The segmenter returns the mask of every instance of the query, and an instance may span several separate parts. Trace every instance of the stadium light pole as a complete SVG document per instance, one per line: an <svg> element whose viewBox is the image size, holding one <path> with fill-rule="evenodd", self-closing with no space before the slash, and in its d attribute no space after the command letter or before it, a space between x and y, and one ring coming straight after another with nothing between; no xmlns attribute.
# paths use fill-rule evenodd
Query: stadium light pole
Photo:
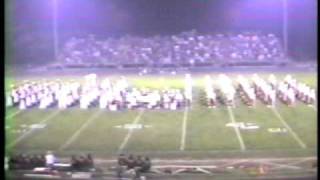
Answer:
<svg viewBox="0 0 320 180"><path fill-rule="evenodd" d="M58 37L57 20L57 13L58 7L57 9L58 4L57 0L53 0L53 21L52 19L53 27L53 35L54 51L54 58L56 62L58 59Z"/></svg>
<svg viewBox="0 0 320 180"><path fill-rule="evenodd" d="M288 8L288 4L287 0L282 0L282 17L283 21L282 26L282 31L283 43L285 55L287 56L288 50L288 10L287 12Z"/></svg>

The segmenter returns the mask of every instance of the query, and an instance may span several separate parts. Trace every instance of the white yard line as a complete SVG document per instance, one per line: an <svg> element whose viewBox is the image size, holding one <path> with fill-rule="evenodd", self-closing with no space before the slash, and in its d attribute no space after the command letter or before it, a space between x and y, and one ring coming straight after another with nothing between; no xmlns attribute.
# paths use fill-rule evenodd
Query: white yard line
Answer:
<svg viewBox="0 0 320 180"><path fill-rule="evenodd" d="M8 145L7 148L10 148L21 141L22 140L34 131L33 129L29 129L27 132L22 135L17 139ZM47 122L48 121L52 119L56 116L62 111L59 110L57 111L56 111L48 116L48 117L39 122L38 124L42 124Z"/></svg>
<svg viewBox="0 0 320 180"><path fill-rule="evenodd" d="M185 147L186 136L187 124L187 120L188 112L189 108L187 106L185 109L183 118L182 131L181 139L180 148L181 151L184 151Z"/></svg>
<svg viewBox="0 0 320 180"><path fill-rule="evenodd" d="M119 148L118 152L122 152L122 151L128 142L130 138L132 135L134 129L129 129L129 130L127 134ZM141 118L141 117L145 111L146 110L141 110L137 116L133 121L132 124L136 124L139 123L139 122Z"/></svg>
<svg viewBox="0 0 320 180"><path fill-rule="evenodd" d="M246 150L246 148L242 137L238 127L234 127L234 129L235 131L240 144L240 147L242 151ZM233 112L231 108L231 107L228 106L228 113L230 117L230 119L232 123L236 123Z"/></svg>
<svg viewBox="0 0 320 180"><path fill-rule="evenodd" d="M282 117L279 112L278 112L276 108L272 108L272 110L277 117L282 123L289 131L293 137L301 147L305 149L307 146L305 144L292 129Z"/></svg>
<svg viewBox="0 0 320 180"><path fill-rule="evenodd" d="M78 129L65 143L60 146L59 150L64 150L66 148L77 139L81 132L92 122L93 122L93 120L97 118L103 111L100 110L93 115Z"/></svg>
<svg viewBox="0 0 320 180"><path fill-rule="evenodd" d="M13 113L14 114L9 115L6 117L4 118L6 119L10 119L19 114L23 111L21 110L19 110Z"/></svg>

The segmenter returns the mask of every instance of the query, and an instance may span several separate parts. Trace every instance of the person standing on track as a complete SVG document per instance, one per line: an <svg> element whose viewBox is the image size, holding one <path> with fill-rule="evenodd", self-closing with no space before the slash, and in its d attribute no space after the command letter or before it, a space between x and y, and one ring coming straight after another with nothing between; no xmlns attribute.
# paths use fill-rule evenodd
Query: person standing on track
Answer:
<svg viewBox="0 0 320 180"><path fill-rule="evenodd" d="M50 169L51 170L52 169L54 164L56 160L56 159L52 152L50 151L48 151L45 157L46 163L46 167Z"/></svg>

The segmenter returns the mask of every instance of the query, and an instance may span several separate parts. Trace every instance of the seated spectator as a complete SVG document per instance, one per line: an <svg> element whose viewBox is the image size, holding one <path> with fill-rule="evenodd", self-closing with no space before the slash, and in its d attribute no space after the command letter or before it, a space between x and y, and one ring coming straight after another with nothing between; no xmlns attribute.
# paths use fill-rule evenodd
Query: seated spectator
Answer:
<svg viewBox="0 0 320 180"><path fill-rule="evenodd" d="M87 164L88 168L93 168L94 166L94 162L91 154L87 154Z"/></svg>
<svg viewBox="0 0 320 180"><path fill-rule="evenodd" d="M14 155L12 156L10 156L9 159L9 169L12 170L19 168L19 164L18 166L19 162L19 158L18 160L19 157Z"/></svg>
<svg viewBox="0 0 320 180"><path fill-rule="evenodd" d="M36 165L37 167L41 167L45 166L45 162L41 155L37 155L36 158Z"/></svg>
<svg viewBox="0 0 320 180"><path fill-rule="evenodd" d="M123 166L127 166L127 162L128 164L126 156L124 154L120 154L118 158L118 165Z"/></svg>
<svg viewBox="0 0 320 180"><path fill-rule="evenodd" d="M33 156L31 155L27 155L27 158L26 156L25 161L26 169L33 169L34 168L33 159L32 161Z"/></svg>
<svg viewBox="0 0 320 180"><path fill-rule="evenodd" d="M42 164L43 165L40 165L44 167L46 164L46 159L44 154L40 155L41 157L40 156Z"/></svg>
<svg viewBox="0 0 320 180"><path fill-rule="evenodd" d="M21 169L27 169L27 163L26 165L27 159L27 155L26 154L22 154L20 160L18 161L20 161L19 163L21 166L20 165Z"/></svg>
<svg viewBox="0 0 320 180"><path fill-rule="evenodd" d="M38 161L36 160L38 160L36 155L32 155L30 159L30 162L33 168L37 167L37 165Z"/></svg>
<svg viewBox="0 0 320 180"><path fill-rule="evenodd" d="M78 166L79 170L85 170L86 168L86 160L84 156L80 156L78 160Z"/></svg>
<svg viewBox="0 0 320 180"><path fill-rule="evenodd" d="M71 165L72 169L77 170L79 169L79 164L78 160L75 155L72 155L71 158Z"/></svg>
<svg viewBox="0 0 320 180"><path fill-rule="evenodd" d="M144 162L143 161L141 157L142 156L137 156L136 161L135 159L135 164L134 168L136 176L136 178L140 178L141 174L142 167Z"/></svg>
<svg viewBox="0 0 320 180"><path fill-rule="evenodd" d="M122 178L122 175L125 170L127 167L126 167L128 163L127 160L126 156L124 154L120 154L118 158L118 165L116 169L117 175L118 178Z"/></svg>
<svg viewBox="0 0 320 180"><path fill-rule="evenodd" d="M150 170L151 166L151 162L149 158L150 157L145 157L143 160L141 171L142 172L148 172Z"/></svg>
<svg viewBox="0 0 320 180"><path fill-rule="evenodd" d="M139 155L138 155L135 161L135 166L138 167L142 167L143 163L142 157Z"/></svg>
<svg viewBox="0 0 320 180"><path fill-rule="evenodd" d="M133 169L135 166L136 161L133 155L131 153L127 159L127 169Z"/></svg>

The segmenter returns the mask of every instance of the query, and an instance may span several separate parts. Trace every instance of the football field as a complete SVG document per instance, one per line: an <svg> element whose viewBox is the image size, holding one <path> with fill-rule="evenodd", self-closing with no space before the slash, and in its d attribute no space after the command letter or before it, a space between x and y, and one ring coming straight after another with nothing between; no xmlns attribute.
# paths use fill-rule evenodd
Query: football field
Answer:
<svg viewBox="0 0 320 180"><path fill-rule="evenodd" d="M154 110L145 109L125 110L113 112L96 107L85 110L75 107L64 109L53 108L42 110L34 108L21 111L16 107L7 108L5 120L6 152L43 153L50 150L61 156L68 156L74 154L90 153L102 158L111 158L122 152L136 154L146 154L153 157L162 158L195 158L260 157L303 157L316 156L317 149L317 108L298 102L294 107L290 107L278 101L276 107L270 108L258 101L256 107L247 107L237 95L236 100L236 107L228 107L220 105L215 108L209 108L202 104L205 100L204 87L204 74L193 75L194 85L192 106L174 111L158 109ZM126 76L130 84L137 87L161 88L168 87L184 88L184 76L133 76ZM10 83L18 84L26 80L54 80L58 78L66 81L73 80L81 80L82 77L67 76L63 77L49 77L6 77L6 90ZM291 73L294 78L316 89L317 75L310 73ZM254 129L233 128L230 123L254 124L260 128ZM286 74L276 74L278 80L282 80ZM259 75L266 79L269 74L260 73ZM218 74L210 74L214 82ZM226 74L232 78L239 74ZM110 76L109 79L117 79L117 76ZM251 74L247 75L243 76L250 78Z"/></svg>

